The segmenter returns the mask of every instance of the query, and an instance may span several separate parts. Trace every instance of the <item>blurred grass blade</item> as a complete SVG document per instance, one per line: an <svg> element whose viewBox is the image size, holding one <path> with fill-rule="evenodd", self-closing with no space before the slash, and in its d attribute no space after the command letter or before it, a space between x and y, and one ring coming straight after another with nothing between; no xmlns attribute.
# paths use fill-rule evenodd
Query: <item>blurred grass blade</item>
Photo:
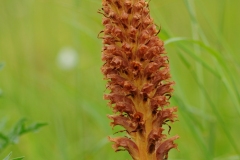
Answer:
<svg viewBox="0 0 240 160"><path fill-rule="evenodd" d="M209 154L206 146L204 142L204 140L202 134L199 129L198 127L199 126L195 124L197 123L194 123L195 118L192 114L188 114L188 112L185 106L185 104L181 99L183 98L179 98L175 95L176 96L172 97L173 99L178 105L181 109L181 113L183 116L186 123L187 124L190 131L195 138L194 139L196 140L197 144L199 147L199 148L202 152L206 159L209 159Z"/></svg>
<svg viewBox="0 0 240 160"><path fill-rule="evenodd" d="M11 156L12 156L12 152L11 152L2 160L10 160ZM24 159L23 155L22 157L19 157L11 159L12 160L23 160Z"/></svg>
<svg viewBox="0 0 240 160"><path fill-rule="evenodd" d="M0 151L6 147L9 142L9 138L3 134L1 132L0 135Z"/></svg>
<svg viewBox="0 0 240 160"><path fill-rule="evenodd" d="M12 152L11 152L2 160L10 160L10 158L12 154Z"/></svg>
<svg viewBox="0 0 240 160"><path fill-rule="evenodd" d="M182 45L179 43L176 44L179 45L181 49L185 51L187 53L195 60L199 63L205 68L219 79L221 79L221 75L216 71L209 66L211 65L209 65L201 58L195 54L192 54L192 51L191 51L186 47ZM165 45L169 45L169 44L178 42L183 41L188 41L192 42L190 41L194 42L195 41L187 38L181 37L176 37L174 38L170 38L165 41Z"/></svg>
<svg viewBox="0 0 240 160"><path fill-rule="evenodd" d="M188 54L190 56L195 60L201 64L210 72L225 83L222 83L225 85L232 97L235 97L234 100L235 105L234 106L240 116L240 108L238 107L240 104L240 95L235 83L234 79L226 64L222 58L218 53L218 52L203 43L203 42L185 38L181 37L174 37L176 38L171 38L166 41L168 42L167 44L175 43ZM190 50L182 44L180 43L176 43L181 41L184 42L189 42L197 44L202 48L212 55L215 60L217 60L218 64L217 66L219 67L218 72L214 70L200 57L195 54L193 54L191 50ZM230 79L231 83L227 80L225 74L227 74ZM224 73L221 69L222 67L225 71Z"/></svg>
<svg viewBox="0 0 240 160"><path fill-rule="evenodd" d="M196 141L199 147L203 154L201 155L205 156L205 159L210 159L210 154L208 150L207 151L207 146L205 145L203 137L199 129L199 125L197 125L196 116L190 112L188 110L186 106L188 105L186 103L181 100L183 99L187 99L181 94L180 93L177 97L176 95L172 97L175 102L177 103L181 110L180 110L182 115L183 115L185 121L188 126L189 129L192 134L195 138L194 138ZM178 54L181 60L188 69L190 70L191 66L190 64L184 57L180 52L179 54Z"/></svg>
<svg viewBox="0 0 240 160"><path fill-rule="evenodd" d="M200 41L196 41L192 43L197 43L211 54L217 59L219 64L222 64L217 66L223 67L226 73L229 77L232 84L233 89L237 96L238 105L236 106L239 106L240 102L240 94L238 90L236 88L236 83L233 77L232 73L229 69L227 63L226 65L226 61L224 61L222 56L226 55L224 54L220 56L217 51L214 51L211 47L207 46L203 43ZM189 13L191 20L192 24L198 26L198 30L197 33L198 33L203 37L205 37L205 35L197 21L196 14L195 10L194 1L185 0L186 7ZM227 48L227 51L231 50L231 49L226 41L225 42L222 36L222 32L217 32L217 30L212 28L212 31L215 35L221 46ZM240 109L236 108L239 113L240 113L239 111ZM227 85L229 86L229 84L226 80L224 81L228 83ZM204 11L205 18L206 17L207 17L205 13ZM233 54L229 54L230 57ZM206 43L206 40L204 39L205 40L204 42ZM222 12L224 12L223 9ZM209 19L207 18L206 18L207 20ZM210 27L212 27L211 24ZM232 96L234 96L233 94ZM223 44L225 45L222 45Z"/></svg>
<svg viewBox="0 0 240 160"><path fill-rule="evenodd" d="M172 37L174 38L170 38L164 41L165 46L169 44L181 41L187 40L190 38L180 37Z"/></svg>
<svg viewBox="0 0 240 160"><path fill-rule="evenodd" d="M226 125L224 121L216 107L214 103L211 99L206 90L204 85L200 83L198 78L197 78L196 74L193 69L192 71L190 64L185 60L186 59L182 57L182 61L187 68L188 68L189 72L191 72L193 77L195 78L193 79L197 82L197 86L198 85L200 90L202 91L204 96L212 109L217 118L218 122L220 122L221 125L220 125L225 133L225 134L227 137L232 146L239 155L240 157L240 151L234 139L228 130ZM181 57L181 54L179 54L180 56Z"/></svg>
<svg viewBox="0 0 240 160"><path fill-rule="evenodd" d="M22 160L26 157L20 157L12 159L13 160Z"/></svg>

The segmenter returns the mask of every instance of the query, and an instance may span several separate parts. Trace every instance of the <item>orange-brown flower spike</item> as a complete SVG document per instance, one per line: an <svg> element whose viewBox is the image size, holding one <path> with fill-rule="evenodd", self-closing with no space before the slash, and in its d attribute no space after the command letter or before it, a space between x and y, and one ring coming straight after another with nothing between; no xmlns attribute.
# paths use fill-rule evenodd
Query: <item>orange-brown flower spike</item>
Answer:
<svg viewBox="0 0 240 160"><path fill-rule="evenodd" d="M125 128L126 133L129 138L123 137L109 138L110 141L114 142L113 147L115 151L127 150L134 160L163 160L167 159L169 150L178 146L173 142L180 136L175 136L168 139L166 133L170 132L171 127L166 122L174 122L178 116L174 113L177 111L177 107L167 108L169 105L169 100L173 91L172 87L174 82L170 80L169 66L163 42L157 37L158 31L149 13L148 3L144 0L102 0L102 11L98 11L104 16L103 20L104 30L101 32L103 41L102 59L105 63L102 67L102 71L107 82L107 87L111 92L103 97L109 101L109 105L112 109L114 114L108 116L112 121L111 126L119 125ZM163 125L169 126L169 130L164 132Z"/></svg>

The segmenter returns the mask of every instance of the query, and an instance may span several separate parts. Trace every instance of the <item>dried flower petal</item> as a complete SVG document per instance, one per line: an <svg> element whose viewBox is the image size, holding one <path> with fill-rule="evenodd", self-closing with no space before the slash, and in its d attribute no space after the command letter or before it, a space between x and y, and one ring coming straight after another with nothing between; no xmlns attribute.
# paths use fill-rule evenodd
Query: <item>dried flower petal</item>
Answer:
<svg viewBox="0 0 240 160"><path fill-rule="evenodd" d="M162 132L164 130L163 128L159 128L157 129L153 129L148 136L148 151L150 154L154 152L156 149L156 145L157 141L161 141L161 140L166 138L166 135L163 135Z"/></svg>
<svg viewBox="0 0 240 160"><path fill-rule="evenodd" d="M132 157L134 160L138 160L139 159L138 154L139 156L139 151L137 145L131 140L127 138L113 138L109 137L109 140L116 143L113 144L113 150L114 148L115 152L120 151L119 147L122 147L126 149Z"/></svg>
<svg viewBox="0 0 240 160"><path fill-rule="evenodd" d="M157 149L156 152L156 156L157 160L161 160L168 159L168 154L169 150L173 148L177 148L177 144L174 144L174 140L178 139L179 137L180 136L175 136L166 140L162 143L160 145Z"/></svg>
<svg viewBox="0 0 240 160"><path fill-rule="evenodd" d="M118 115L112 116L114 115L110 115L107 117L111 119L112 120L114 121L112 123L111 121L111 126L113 126L113 127L117 125L120 125L126 129L128 133L130 133L136 130L138 126L139 125L135 122L134 122L130 119L126 117Z"/></svg>
<svg viewBox="0 0 240 160"><path fill-rule="evenodd" d="M156 128L163 125L163 123L167 120L171 120L169 121L174 122L177 117L177 115L173 113L177 111L177 108L175 107L172 108L170 108L159 110L154 121L153 120L153 124L154 128Z"/></svg>

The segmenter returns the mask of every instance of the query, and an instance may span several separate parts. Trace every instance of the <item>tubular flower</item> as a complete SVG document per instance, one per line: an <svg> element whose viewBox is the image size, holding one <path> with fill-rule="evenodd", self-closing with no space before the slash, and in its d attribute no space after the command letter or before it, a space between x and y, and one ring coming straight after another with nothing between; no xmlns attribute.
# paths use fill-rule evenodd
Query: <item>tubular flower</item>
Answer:
<svg viewBox="0 0 240 160"><path fill-rule="evenodd" d="M168 139L164 132L163 125L169 126L169 133L171 127L166 123L176 121L177 116L175 113L178 109L175 107L169 108L169 100L173 91L172 87L174 83L170 78L168 59L164 47L164 43L157 37L158 31L149 13L148 3L144 0L102 0L103 9L99 12L104 16L103 20L104 30L100 32L102 35L103 42L102 59L105 62L101 69L104 76L108 81L106 87L110 90L109 94L104 95L104 99L109 100L109 105L112 109L114 114L108 116L111 121L111 126L119 125L125 128L128 137L109 138L113 143L114 151L127 150L134 160L162 160L167 159L169 150L178 146L173 142L180 137L177 135Z"/></svg>

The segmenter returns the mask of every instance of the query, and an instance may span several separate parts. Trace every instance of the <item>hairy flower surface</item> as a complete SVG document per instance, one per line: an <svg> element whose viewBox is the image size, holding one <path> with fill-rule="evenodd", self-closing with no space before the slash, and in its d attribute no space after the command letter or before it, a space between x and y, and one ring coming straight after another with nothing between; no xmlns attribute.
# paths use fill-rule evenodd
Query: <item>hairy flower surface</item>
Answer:
<svg viewBox="0 0 240 160"><path fill-rule="evenodd" d="M125 128L128 137L109 138L110 141L114 142L113 147L116 152L123 149L127 150L134 160L162 160L167 159L169 150L178 146L173 142L180 136L175 136L167 139L167 135L163 133L163 125L169 126L170 133L170 127L167 122L174 122L178 116L174 113L178 110L176 107L169 108L169 100L173 91L172 87L174 82L170 80L169 66L163 42L157 36L158 32L152 18L150 17L148 3L144 0L102 0L103 9L99 12L104 16L103 20L104 30L101 32L103 41L102 59L105 63L102 67L102 72L107 80L107 87L111 92L103 97L109 101L109 105L112 109L114 114L108 116L112 121L111 126L119 125Z"/></svg>

